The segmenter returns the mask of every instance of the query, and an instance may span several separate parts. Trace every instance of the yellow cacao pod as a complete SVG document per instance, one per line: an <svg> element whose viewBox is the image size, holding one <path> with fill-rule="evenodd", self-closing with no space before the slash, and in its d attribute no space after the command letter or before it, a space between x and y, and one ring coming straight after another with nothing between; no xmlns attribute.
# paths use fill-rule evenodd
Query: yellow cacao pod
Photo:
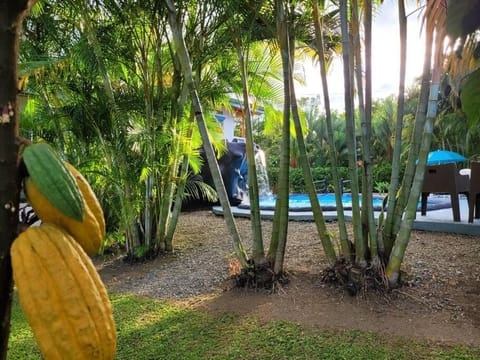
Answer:
<svg viewBox="0 0 480 360"><path fill-rule="evenodd" d="M116 348L116 334L111 305L105 288L91 260L76 241L61 228L52 224L45 223L37 227L31 227L17 237L11 247L11 254L13 275L21 306L31 327L44 358L48 360L53 359L76 359L80 360L107 359L114 359Z"/></svg>
<svg viewBox="0 0 480 360"><path fill-rule="evenodd" d="M54 207L50 202L40 191L36 184L30 176L25 180L25 189L28 200L41 221L55 224L65 228L70 235L81 245L88 255L93 255L98 254L105 236L105 223L103 211L95 195L90 186L82 174L69 163L65 163L75 180L82 195L84 204L84 213L83 220L79 221L67 216Z"/></svg>

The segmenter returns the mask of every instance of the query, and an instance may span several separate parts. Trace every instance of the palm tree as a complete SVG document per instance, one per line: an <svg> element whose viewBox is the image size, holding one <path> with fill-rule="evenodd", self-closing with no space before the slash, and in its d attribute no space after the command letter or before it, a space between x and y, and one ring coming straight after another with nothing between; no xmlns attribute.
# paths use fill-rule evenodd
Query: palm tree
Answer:
<svg viewBox="0 0 480 360"><path fill-rule="evenodd" d="M404 81L400 83L399 89L401 93L397 112L396 139L394 155L395 160L390 191L389 204L385 228L383 223L379 224L383 230L382 237L377 238L377 232L373 220L373 212L370 206L372 189L370 169L371 111L370 56L371 8L373 4L369 1L363 2L365 17L364 25L366 49L366 86L363 92L363 79L359 51L350 52L350 31L358 33L360 26L357 9L358 5L356 1L350 2L350 19L348 15L348 1L340 1L340 13L343 42L343 56L345 91L345 109L347 144L349 156L349 171L352 183L352 207L355 248L355 264L363 269L369 264L373 264L378 270L382 271L383 265L387 265L387 277L391 286L395 285L398 280L397 266L401 263L415 212L425 164L420 165L430 146L431 136L431 127L435 114L431 106L427 112L426 102L427 94L426 89L429 83L429 61L430 55L428 46L425 56L424 86L419 105L413 144L410 148L408 163L399 198L397 195L400 164L403 111L403 103ZM364 201L363 212L358 205L358 181L356 167L356 142L353 106L353 69L357 69L357 76L362 138L362 147L364 164L363 189L362 193ZM440 60L440 44L443 39L442 26L442 10L438 10L438 4L428 3L427 12L430 17L427 29L428 34L436 34L436 67ZM399 2L399 14L402 20L402 39L406 35L404 2ZM432 85L430 99L436 96L438 89L437 85ZM359 38L354 36L354 49L361 49ZM428 114L425 128L422 114ZM437 15L435 22L431 20L432 14ZM401 56L405 57L405 42ZM404 64L401 69L401 74L404 79ZM419 158L419 164L415 166L415 158ZM360 223L360 213L364 217ZM352 20L350 29L348 19ZM405 216L401 215L406 208ZM435 80L438 81L438 72ZM427 37L431 42L432 37Z"/></svg>
<svg viewBox="0 0 480 360"><path fill-rule="evenodd" d="M290 90L290 101L291 105L296 138L296 142L298 149L298 159L302 169L306 191L309 197L314 219L321 242L329 261L333 264L338 259L328 231L327 230L321 207L318 199L312 175L308 161L303 129L299 114L294 86L293 85L293 76L292 71L289 71L291 89ZM290 34L289 43L291 44L295 44L295 27L288 33ZM295 60L294 49L293 45L290 49L290 60L293 65ZM290 10L290 14L294 14L293 6Z"/></svg>
<svg viewBox="0 0 480 360"><path fill-rule="evenodd" d="M341 194L340 185L341 180L338 171L338 164L337 153L338 149L335 143L332 122L332 116L330 108L330 101L327 80L326 56L325 53L323 39L323 30L320 21L319 11L317 1L312 1L313 14L313 18L316 37L316 47L318 52L320 68L320 74L322 82L322 86L324 99L327 128L327 135L330 152L330 157L335 194ZM348 239L348 237L343 207L343 203L340 196L336 196L336 205L338 220L341 249L344 257L348 259L351 257L351 244Z"/></svg>
<svg viewBox="0 0 480 360"><path fill-rule="evenodd" d="M288 40L288 34L286 8L284 1L280 0L275 0L276 27L279 47L281 55L283 70L284 94L283 116L282 129L282 138L278 182L277 199L276 201L270 245L268 253L268 258L273 265L274 273L280 275L283 265L283 257L288 229L289 178L290 148L290 82L289 72L290 70L290 54Z"/></svg>
<svg viewBox="0 0 480 360"><path fill-rule="evenodd" d="M418 154L418 162L413 180L412 185L406 206L405 215L403 219L388 262L386 270L386 275L390 286L394 286L399 281L400 266L407 246L416 212L418 200L421 190L426 164L427 157L430 147L433 130L433 123L437 114L436 109L440 77L440 67L442 62L443 52L443 41L445 37L445 24L446 10L442 3L434 1L427 4L426 11L426 30L427 34L435 34L435 42L434 61L431 79L430 90L427 113L422 141ZM414 162L414 158L409 158L409 162ZM431 48L433 44L427 45Z"/></svg>
<svg viewBox="0 0 480 360"><path fill-rule="evenodd" d="M79 25L78 20L67 17L73 13L87 16L98 3L74 3L71 8L49 6L38 11L36 21L28 24L28 29L35 29L36 24L43 22L47 10L75 29L73 37L53 48L37 46L48 50L43 56L57 52L65 53L61 69L53 59L41 72L35 70L35 81L28 81L28 90L45 98L51 115L32 123L41 124L46 119L60 119L59 126L54 125L51 139L62 138L67 131L73 135L56 143L72 162L78 158L80 167L103 177L105 181L95 181L112 228L125 234L128 257L156 256L158 250L171 250L174 229L190 171L198 171L200 159L197 149L202 143L195 142L196 129L188 111L183 111L187 98L182 90L181 70L170 51L166 35L167 20L151 1L137 4L126 2L105 2L94 9L95 16L88 17L89 27ZM219 97L212 92L216 85L206 88L207 79L200 88L209 98ZM218 135L210 124L220 127L213 117L209 117L210 135ZM208 187L195 184L192 192L208 191ZM95 56L86 50L90 43L96 44ZM218 148L222 152L218 137L212 137ZM81 158L75 148L84 148ZM104 164L100 168L87 159ZM30 41L28 48L42 41ZM75 147L67 143L77 140ZM106 71L100 74L96 70L100 68ZM109 65L97 66L98 61ZM69 44L68 48L60 47L65 43ZM93 144L98 140L101 146ZM45 41L50 44L48 36Z"/></svg>
<svg viewBox="0 0 480 360"><path fill-rule="evenodd" d="M252 50L263 48L268 51L267 45L259 46L266 38L271 37L271 33L261 24L257 24L256 19L258 19L262 10L262 6L246 6L242 2L238 2L231 7L229 26L232 34L232 41L235 46L241 76L243 103L244 125L246 144L247 163L248 171L248 194L250 206L250 212L253 240L251 260L256 270L268 266L265 256L260 214L259 197L259 190L255 154L255 147L253 133L252 108L250 98L251 92L249 84L249 79L257 78L257 73L258 69L251 69L249 65L250 61L249 55ZM272 58L265 55L265 60ZM258 68L262 67L260 62L258 66ZM266 87L260 85L260 89ZM257 87L257 91L261 90Z"/></svg>
<svg viewBox="0 0 480 360"><path fill-rule="evenodd" d="M410 190L415 170L415 160L417 157L423 132L427 110L431 73L430 74L433 32L426 32L424 62L420 89L419 100L415 116L415 122L409 149L407 161L403 178L400 187L401 191L397 192L396 188L391 187L389 194L389 202L387 210L387 216L383 233L383 239L385 243L385 249L387 257L391 250L400 226L402 216ZM395 145L396 151L399 152L400 145ZM396 142L400 142L401 138L395 138ZM394 153L394 157L400 155ZM397 117L397 126L399 125ZM395 167L393 171L397 171Z"/></svg>
<svg viewBox="0 0 480 360"><path fill-rule="evenodd" d="M342 49L343 63L345 96L344 94L347 144L348 152L348 161L349 173L352 186L352 215L355 244L355 263L364 268L366 265L366 245L363 239L360 217L359 195L357 167L355 127L354 123L353 84L352 69L353 59L350 51L349 36L347 13L348 13L348 1L340 1L340 14L342 34Z"/></svg>
<svg viewBox="0 0 480 360"><path fill-rule="evenodd" d="M394 244L386 270L386 274L390 285L396 284L399 277L400 267L408 241L423 180L427 155L429 151L433 130L433 123L436 116L437 100L440 84L440 75L441 65L443 61L443 42L446 34L447 14L447 9L443 2L435 0L427 3L425 11L426 25L426 31L427 35L435 34L435 41L434 62L431 79L430 92L423 140L420 148L416 170L406 209L405 216L401 224L397 239ZM470 6L480 6L478 2L467 4L463 2L464 9L470 9ZM477 21L472 28L472 33L480 25ZM455 15L455 4L453 8L449 8ZM454 20L449 20L457 24L459 17Z"/></svg>
<svg viewBox="0 0 480 360"><path fill-rule="evenodd" d="M476 103L478 99L476 92L480 72L478 64L478 47L479 35L478 31L470 31L473 29L478 29L480 26L476 18L470 19L470 15L478 11L480 2L478 0L474 1L462 1L464 0L449 4L449 11L447 14L447 30L448 34L451 39L450 47L445 59L445 72L442 83L449 109L455 111L461 108L467 119L467 124L470 129L476 127L480 122L480 117L478 116ZM461 19L465 26L460 26L460 22L455 22L455 19Z"/></svg>
<svg viewBox="0 0 480 360"><path fill-rule="evenodd" d="M391 221L395 209L397 197L396 195L399 188L400 160L401 153L404 104L405 75L406 67L406 53L407 19L405 13L405 8L403 0L398 3L400 30L400 44L401 50L400 55L401 57L399 91L398 95L397 116L395 130L395 139L392 166L391 178L388 197L387 210L387 225L383 234L382 235L388 234L380 237L381 250L384 257L387 255L391 248L391 241L392 235L388 232L391 228L392 220ZM387 240L388 249L385 249L384 239ZM390 152L390 144L388 141L388 149Z"/></svg>

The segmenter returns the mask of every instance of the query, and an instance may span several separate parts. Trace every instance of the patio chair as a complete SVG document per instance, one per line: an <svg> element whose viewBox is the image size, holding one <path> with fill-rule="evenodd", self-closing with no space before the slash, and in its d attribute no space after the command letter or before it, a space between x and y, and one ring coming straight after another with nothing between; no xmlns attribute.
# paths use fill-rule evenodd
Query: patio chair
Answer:
<svg viewBox="0 0 480 360"><path fill-rule="evenodd" d="M459 194L468 194L469 190L469 179L468 175L460 175L455 163L445 163L447 164L431 165L427 165L425 172L421 198L421 214L422 216L426 215L427 207L427 199L430 193L443 194L448 194L450 195L454 221L457 222L461 221L460 217L459 198Z"/></svg>
<svg viewBox="0 0 480 360"><path fill-rule="evenodd" d="M473 224L474 216L475 214L475 219L480 219L480 162L471 162L470 182L469 197L469 213L468 222Z"/></svg>

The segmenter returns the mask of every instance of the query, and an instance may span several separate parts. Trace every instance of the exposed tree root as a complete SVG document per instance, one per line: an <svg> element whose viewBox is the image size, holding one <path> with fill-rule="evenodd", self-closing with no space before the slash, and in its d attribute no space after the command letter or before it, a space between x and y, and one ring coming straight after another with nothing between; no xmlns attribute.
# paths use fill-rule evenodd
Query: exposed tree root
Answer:
<svg viewBox="0 0 480 360"><path fill-rule="evenodd" d="M271 264L267 261L255 263L251 261L249 261L250 267L241 268L239 272L231 275L237 287L245 288L264 289L274 291L277 289L278 285L282 285L288 283L288 274L284 272L278 276L273 272Z"/></svg>
<svg viewBox="0 0 480 360"><path fill-rule="evenodd" d="M346 290L349 295L354 296L361 292L365 292L371 290L383 292L389 289L385 279L385 275L382 266L378 266L378 264L370 264L366 267L362 268L356 265L346 261L346 259L342 258L337 260L334 265L324 270L321 274L321 280L326 283L341 286Z"/></svg>

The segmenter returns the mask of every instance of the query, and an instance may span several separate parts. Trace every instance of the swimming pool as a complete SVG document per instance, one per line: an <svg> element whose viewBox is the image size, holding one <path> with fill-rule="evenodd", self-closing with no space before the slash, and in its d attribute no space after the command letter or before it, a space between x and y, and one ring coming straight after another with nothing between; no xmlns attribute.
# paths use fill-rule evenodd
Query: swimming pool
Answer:
<svg viewBox="0 0 480 360"><path fill-rule="evenodd" d="M296 212L306 212L311 211L311 206L309 198L307 194L290 194L289 199L289 211ZM450 197L431 195L427 199L427 210L433 210L442 209L451 207ZM336 211L335 193L331 193L323 194L317 194L320 204L323 211ZM260 196L260 210L275 210L276 195ZM342 202L345 210L351 210L352 206L352 201L351 194L345 192L342 196ZM384 197L379 195L373 195L373 207L376 212L381 210ZM248 198L238 205L238 209L250 209ZM419 210L421 205L419 201L417 209ZM361 194L360 196L360 203L361 201Z"/></svg>
<svg viewBox="0 0 480 360"><path fill-rule="evenodd" d="M308 195L304 194L290 194L289 199L289 211L311 211L311 204ZM316 194L323 211L336 211L336 205L335 194L331 193L323 194ZM274 195L260 197L260 210L274 210L276 201L276 196ZM351 210L352 206L352 199L351 194L345 193L342 196L342 202L345 210ZM373 198L373 204L374 210L381 210L384 197L376 195ZM249 209L250 205L248 201L243 201L237 208Z"/></svg>

